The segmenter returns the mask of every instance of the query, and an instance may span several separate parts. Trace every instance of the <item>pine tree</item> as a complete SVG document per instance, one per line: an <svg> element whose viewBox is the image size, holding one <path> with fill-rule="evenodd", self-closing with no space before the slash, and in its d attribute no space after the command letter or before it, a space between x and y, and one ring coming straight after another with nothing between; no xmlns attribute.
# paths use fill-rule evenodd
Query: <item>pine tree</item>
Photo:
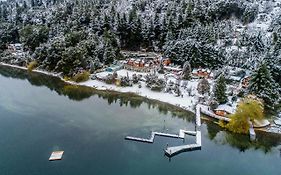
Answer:
<svg viewBox="0 0 281 175"><path fill-rule="evenodd" d="M32 0L31 0L30 4L31 2L31 7L34 7L35 6L35 2L36 1Z"/></svg>
<svg viewBox="0 0 281 175"><path fill-rule="evenodd" d="M265 109L267 112L272 112L275 110L275 106L279 99L279 95L280 95L278 91L277 85L273 79L271 74L269 70L268 69L266 64L262 64L253 74L251 79L249 88L249 92L254 94L260 98L263 99L264 103Z"/></svg>
<svg viewBox="0 0 281 175"><path fill-rule="evenodd" d="M107 42L105 46L104 53L103 57L105 64L111 64L116 58L116 57L114 49L110 44L110 43Z"/></svg>
<svg viewBox="0 0 281 175"><path fill-rule="evenodd" d="M23 9L26 10L27 9L27 5L26 1L23 1Z"/></svg>
<svg viewBox="0 0 281 175"><path fill-rule="evenodd" d="M226 89L226 84L224 75L221 75L216 82L214 89L214 91L215 99L221 104L227 102Z"/></svg>

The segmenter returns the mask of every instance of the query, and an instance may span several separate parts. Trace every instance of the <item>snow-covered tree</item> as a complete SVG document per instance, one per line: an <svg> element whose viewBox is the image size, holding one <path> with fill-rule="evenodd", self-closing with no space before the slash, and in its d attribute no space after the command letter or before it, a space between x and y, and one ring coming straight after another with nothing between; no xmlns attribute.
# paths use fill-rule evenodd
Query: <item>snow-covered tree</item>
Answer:
<svg viewBox="0 0 281 175"><path fill-rule="evenodd" d="M191 78L191 73L192 71L191 66L189 62L190 61L186 61L183 66L183 72L182 70L183 78L183 79L188 80Z"/></svg>
<svg viewBox="0 0 281 175"><path fill-rule="evenodd" d="M203 78L205 79L200 80L200 82L199 82L197 87L197 91L202 95L208 94L210 91L210 84L207 79Z"/></svg>
<svg viewBox="0 0 281 175"><path fill-rule="evenodd" d="M263 99L266 111L271 111L271 112L275 110L275 106L279 99L280 95L278 91L277 85L273 79L271 74L266 64L262 64L253 74L251 78L249 89L249 92L256 95L257 96L262 99Z"/></svg>
<svg viewBox="0 0 281 175"><path fill-rule="evenodd" d="M216 81L214 88L214 92L215 100L221 104L227 102L226 89L226 84L224 75L220 75L218 79Z"/></svg>

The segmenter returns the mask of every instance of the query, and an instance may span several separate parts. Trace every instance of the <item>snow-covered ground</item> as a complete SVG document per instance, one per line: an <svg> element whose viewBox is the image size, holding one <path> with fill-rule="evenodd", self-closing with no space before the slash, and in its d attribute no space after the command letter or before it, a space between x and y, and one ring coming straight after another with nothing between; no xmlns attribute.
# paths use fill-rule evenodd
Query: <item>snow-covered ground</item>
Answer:
<svg viewBox="0 0 281 175"><path fill-rule="evenodd" d="M186 91L183 87L179 87L182 92L183 96L177 97L173 94L162 92L156 92L151 90L145 86L145 82L140 82L142 86L140 89L137 84L135 84L131 87L119 87L113 84L107 84L98 80L88 80L88 81L81 83L77 83L80 85L91 87L93 87L99 90L109 90L121 92L126 93L134 93L141 96L151 99L156 100L174 105L175 105L189 111L195 112L195 105L197 104L198 100L199 94L197 94L197 88L198 80L194 80L188 81L187 89L192 89L193 93L190 97ZM140 73L126 70L122 69L122 70L117 71L118 76L125 76L129 75L130 78L134 74L139 74L146 75L146 73ZM103 77L110 73L108 72L102 72L97 75ZM164 78L164 74L159 74L158 77L160 78ZM167 81L174 81L176 80L171 77L167 79L169 80Z"/></svg>
<svg viewBox="0 0 281 175"><path fill-rule="evenodd" d="M180 89L182 92L183 96L177 97L173 94L163 92L159 92L153 91L148 88L145 86L145 82L141 82L142 87L140 88L135 84L131 87L119 87L113 84L107 84L104 82L97 80L89 80L85 82L79 83L78 83L71 81L66 81L61 77L58 75L60 74L51 73L46 71L38 70L33 70L33 72L43 73L44 74L57 77L61 78L61 80L71 84L92 87L98 90L107 90L120 92L125 93L134 93L143 97L150 99L156 100L174 105L195 113L195 105L197 104L199 95L197 91L197 88L198 80L193 80L188 82L187 89L192 89L193 92L190 97L189 95L181 86ZM130 77L134 74L140 74L144 75L147 73L141 73L125 70L123 69L116 72L120 76L127 76L127 73ZM19 66L2 63L0 63L0 65L3 65L21 69L26 70L28 68ZM109 72L102 72L98 75L103 76L109 74ZM164 74L159 74L159 78L164 78ZM175 79L169 77L168 81L175 81Z"/></svg>
<svg viewBox="0 0 281 175"><path fill-rule="evenodd" d="M194 80L188 81L187 89L192 89L193 94L189 95L183 87L179 87L183 95L178 97L173 94L169 93L152 91L145 86L145 82L141 82L142 87L140 89L136 83L131 87L119 87L113 84L107 84L101 81L97 80L89 80L85 82L80 83L76 83L71 81L65 81L59 74L51 73L46 71L38 70L33 70L33 72L43 73L44 74L61 78L61 80L74 85L79 85L83 86L92 87L98 90L107 90L120 92L125 93L134 93L143 97L150 99L156 100L174 105L186 110L193 112L194 114L196 110L196 106L198 103L200 95L197 91L198 80ZM281 126L277 124L271 124L269 127L262 131L281 134ZM116 72L120 76L125 76L129 75L130 77L134 74L140 74L144 75L147 73L139 73L122 69ZM28 68L19 66L2 63L0 61L0 65L2 65L26 70ZM98 74L103 77L110 72L102 72ZM213 80L208 80L212 87L213 85ZM164 75L159 74L159 78L164 78ZM167 81L175 81L175 79L171 78ZM233 106L237 106L234 103ZM208 107L203 108L207 109Z"/></svg>

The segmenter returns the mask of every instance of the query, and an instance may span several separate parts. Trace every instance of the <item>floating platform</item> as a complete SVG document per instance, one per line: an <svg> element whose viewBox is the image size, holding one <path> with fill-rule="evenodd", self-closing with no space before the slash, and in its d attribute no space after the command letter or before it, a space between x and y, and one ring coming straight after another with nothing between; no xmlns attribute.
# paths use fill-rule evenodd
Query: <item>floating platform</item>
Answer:
<svg viewBox="0 0 281 175"><path fill-rule="evenodd" d="M61 160L63 155L64 151L56 151L52 152L51 157L50 155L49 161Z"/></svg>

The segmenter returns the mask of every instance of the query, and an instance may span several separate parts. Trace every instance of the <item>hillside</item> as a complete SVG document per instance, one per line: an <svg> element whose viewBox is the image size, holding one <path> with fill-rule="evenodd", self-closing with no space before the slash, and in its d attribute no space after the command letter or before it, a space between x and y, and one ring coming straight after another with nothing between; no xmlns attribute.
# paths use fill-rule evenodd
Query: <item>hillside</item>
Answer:
<svg viewBox="0 0 281 175"><path fill-rule="evenodd" d="M281 36L280 31L281 27L280 14L281 0L249 0L245 1L237 0L118 0L78 0L74 1L68 0L8 0L0 2L0 41L1 49L5 50L8 43L22 43L31 60L36 59L43 68L68 74L72 74L74 69L87 67L92 59L107 64L118 58L122 57L119 50L137 50L144 49L163 53L165 57L170 57L175 63L182 63L188 60L193 67L208 67L213 68L225 65L254 69L263 61L268 62L276 80L280 84L280 58Z"/></svg>

